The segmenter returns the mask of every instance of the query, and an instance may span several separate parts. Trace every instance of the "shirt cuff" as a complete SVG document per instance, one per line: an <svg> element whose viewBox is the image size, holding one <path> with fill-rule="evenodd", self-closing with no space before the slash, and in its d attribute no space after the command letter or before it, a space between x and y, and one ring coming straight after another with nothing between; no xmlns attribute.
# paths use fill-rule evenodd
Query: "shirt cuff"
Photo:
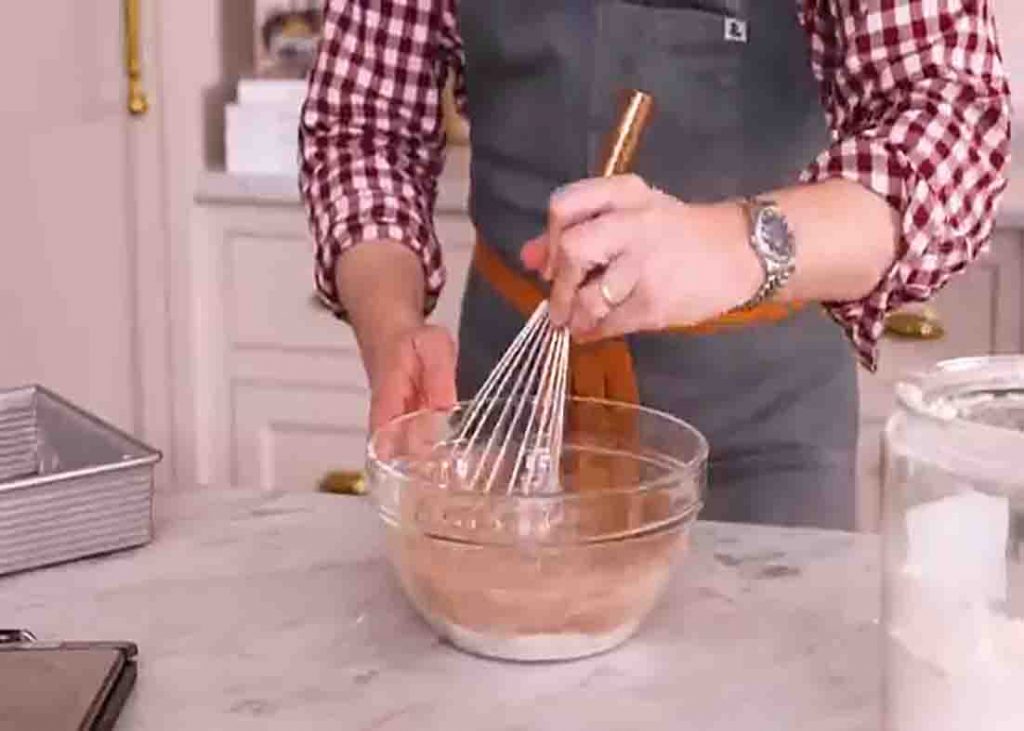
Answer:
<svg viewBox="0 0 1024 731"><path fill-rule="evenodd" d="M886 315L906 302L928 299L932 287L915 285L915 273L920 271L929 241L925 233L929 228L929 220L920 221L922 208L908 205L910 201L922 198L937 208L925 181L918 182L914 190L912 170L901 152L882 139L856 137L839 141L820 155L801 175L801 182L812 183L841 179L857 183L884 198L901 216L901 229L896 258L870 293L857 301L823 303L826 312L842 327L854 348L861 364L872 372L877 369L879 343L884 333ZM928 218L941 218L941 211L936 211Z"/></svg>
<svg viewBox="0 0 1024 731"><path fill-rule="evenodd" d="M338 318L347 322L347 315L341 303L336 282L337 262L344 253L364 243L382 240L395 241L405 246L416 255L423 268L425 286L424 315L429 316L435 308L446 281L446 273L439 244L432 226L425 223L419 215L410 212L396 200L376 198L363 210L354 212L328 229L326 236L321 237L317 245L315 275L316 292L319 300Z"/></svg>

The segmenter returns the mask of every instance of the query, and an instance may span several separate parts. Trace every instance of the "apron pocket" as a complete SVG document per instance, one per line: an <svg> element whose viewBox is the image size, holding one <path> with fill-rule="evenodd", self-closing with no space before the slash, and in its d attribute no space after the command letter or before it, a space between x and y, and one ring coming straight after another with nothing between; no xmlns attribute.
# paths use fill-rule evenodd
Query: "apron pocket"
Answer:
<svg viewBox="0 0 1024 731"><path fill-rule="evenodd" d="M666 7L614 1L600 6L595 58L588 145L591 171L598 169L606 135L615 124L615 96L625 88L640 88L655 97L655 112L636 157L634 170L654 185L693 202L717 200L734 194L742 171L742 134L741 73L746 43L727 38L727 25L733 17L720 12L674 5Z"/></svg>

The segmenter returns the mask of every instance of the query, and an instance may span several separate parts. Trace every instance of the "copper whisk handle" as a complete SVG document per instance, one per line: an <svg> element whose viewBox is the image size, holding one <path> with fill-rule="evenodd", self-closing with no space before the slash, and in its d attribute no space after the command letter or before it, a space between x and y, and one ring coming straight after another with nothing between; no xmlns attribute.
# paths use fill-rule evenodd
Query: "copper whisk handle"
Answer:
<svg viewBox="0 0 1024 731"><path fill-rule="evenodd" d="M601 174L604 178L627 173L631 167L641 137L650 119L654 104L653 97L647 93L639 90L632 90L627 93L621 109L618 124L609 139Z"/></svg>

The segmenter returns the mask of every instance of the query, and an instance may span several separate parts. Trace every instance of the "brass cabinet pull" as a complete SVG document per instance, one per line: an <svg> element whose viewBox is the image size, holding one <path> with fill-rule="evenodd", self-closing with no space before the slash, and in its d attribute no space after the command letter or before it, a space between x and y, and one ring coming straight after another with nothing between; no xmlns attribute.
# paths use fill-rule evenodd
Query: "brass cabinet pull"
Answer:
<svg viewBox="0 0 1024 731"><path fill-rule="evenodd" d="M366 489L364 477L360 472L344 471L333 471L326 474L319 483L319 491L327 493L345 495L366 495Z"/></svg>
<svg viewBox="0 0 1024 731"><path fill-rule="evenodd" d="M887 334L900 338L915 340L937 340L945 337L945 329L937 314L932 310L926 309L921 311L898 311L887 315L885 322L885 330Z"/></svg>
<svg viewBox="0 0 1024 731"><path fill-rule="evenodd" d="M140 0L125 0L124 10L125 36L125 55L128 84L128 110L132 116L142 116L146 114L149 108L149 102L143 86L142 75L140 5Z"/></svg>

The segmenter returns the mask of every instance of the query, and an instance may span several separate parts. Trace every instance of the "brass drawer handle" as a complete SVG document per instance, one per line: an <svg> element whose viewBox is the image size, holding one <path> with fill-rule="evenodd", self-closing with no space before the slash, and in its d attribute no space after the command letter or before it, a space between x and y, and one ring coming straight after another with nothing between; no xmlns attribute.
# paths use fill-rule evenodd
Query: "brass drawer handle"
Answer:
<svg viewBox="0 0 1024 731"><path fill-rule="evenodd" d="M899 311L891 313L885 319L885 333L903 339L928 341L942 339L946 333L945 328L936 313L930 309L925 309L921 311Z"/></svg>
<svg viewBox="0 0 1024 731"><path fill-rule="evenodd" d="M353 495L358 496L365 495L367 491L363 474L359 472L347 471L333 471L326 474L319 483L319 492L341 495Z"/></svg>
<svg viewBox="0 0 1024 731"><path fill-rule="evenodd" d="M128 81L128 110L132 116L143 116L149 111L149 103L147 95L143 87L142 71L140 7L140 0L125 0L124 8L125 58Z"/></svg>

